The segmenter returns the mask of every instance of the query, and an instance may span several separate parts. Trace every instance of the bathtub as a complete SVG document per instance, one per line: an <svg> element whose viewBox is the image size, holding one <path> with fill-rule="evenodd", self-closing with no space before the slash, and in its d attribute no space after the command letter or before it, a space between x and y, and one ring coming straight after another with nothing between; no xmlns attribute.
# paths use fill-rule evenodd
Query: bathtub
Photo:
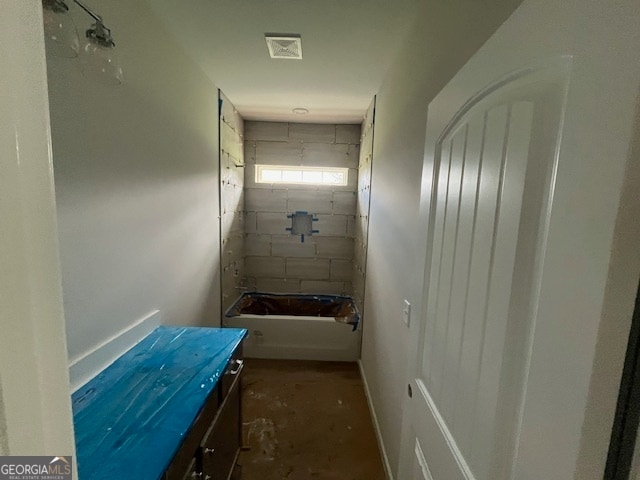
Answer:
<svg viewBox="0 0 640 480"><path fill-rule="evenodd" d="M356 361L360 358L361 328L358 328L359 316L352 299L348 297L321 295L278 295L255 293L245 293L227 312L223 321L224 327L246 328L249 334L244 343L243 350L244 357L252 358L342 361Z"/></svg>

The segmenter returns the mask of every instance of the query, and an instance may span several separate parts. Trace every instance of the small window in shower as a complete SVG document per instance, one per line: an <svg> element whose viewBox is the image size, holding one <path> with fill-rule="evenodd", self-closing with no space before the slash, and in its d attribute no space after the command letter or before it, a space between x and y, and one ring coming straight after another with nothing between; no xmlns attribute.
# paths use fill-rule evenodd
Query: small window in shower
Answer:
<svg viewBox="0 0 640 480"><path fill-rule="evenodd" d="M256 165L256 183L279 184L325 185L344 186L348 185L348 168L320 167L287 166L269 165Z"/></svg>

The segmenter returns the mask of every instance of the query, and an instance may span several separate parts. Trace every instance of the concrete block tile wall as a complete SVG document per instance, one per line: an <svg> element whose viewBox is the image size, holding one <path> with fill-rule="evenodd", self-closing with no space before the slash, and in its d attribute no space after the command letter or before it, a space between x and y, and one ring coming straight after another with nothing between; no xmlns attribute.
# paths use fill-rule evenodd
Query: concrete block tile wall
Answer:
<svg viewBox="0 0 640 480"><path fill-rule="evenodd" d="M353 215L356 211L357 196L355 192L333 192L333 206L332 213L337 214Z"/></svg>
<svg viewBox="0 0 640 480"><path fill-rule="evenodd" d="M304 143L302 150L302 161L304 166L339 167L345 167L358 168L358 157L353 158L349 154L349 145L343 144L330 144Z"/></svg>
<svg viewBox="0 0 640 480"><path fill-rule="evenodd" d="M220 91L220 99L222 103L220 114L220 187L221 198L220 207L221 229L221 304L223 312L230 306L241 293L241 288L245 277L244 246L245 219L244 214L245 207L244 188L244 170L241 166L244 162L244 122L233 105L224 94Z"/></svg>
<svg viewBox="0 0 640 480"><path fill-rule="evenodd" d="M305 242L302 242L300 236L279 236L273 235L272 240L271 254L274 256L291 257L297 257L314 258L316 255L316 247L311 237L305 238Z"/></svg>
<svg viewBox="0 0 640 480"><path fill-rule="evenodd" d="M240 236L230 237L223 239L222 250L222 265L232 264L244 258L244 235L238 235Z"/></svg>
<svg viewBox="0 0 640 480"><path fill-rule="evenodd" d="M244 206L243 203L243 187L228 183L222 185L221 194L222 213L239 212L243 211Z"/></svg>
<svg viewBox="0 0 640 480"><path fill-rule="evenodd" d="M243 216L242 212L229 212L231 213L222 214L221 218L222 220L222 239L240 235L244 232L245 226L244 228Z"/></svg>
<svg viewBox="0 0 640 480"><path fill-rule="evenodd" d="M364 189L363 189L358 192L358 203L362 208L358 209L361 214L366 214L367 211L368 213L368 207L370 200L370 191L368 187Z"/></svg>
<svg viewBox="0 0 640 480"><path fill-rule="evenodd" d="M242 168L236 167L233 163L229 158L228 162L223 162L221 165L221 185L234 185L242 187L244 183L244 172ZM229 166L224 164L232 164ZM227 156L223 156L224 159Z"/></svg>
<svg viewBox="0 0 640 480"><path fill-rule="evenodd" d="M333 212L333 200L335 193L330 191L315 191L291 189L287 193L287 206L286 211L291 212L302 211L306 211L312 214L329 214Z"/></svg>
<svg viewBox="0 0 640 480"><path fill-rule="evenodd" d="M271 235L246 234L245 239L245 252L247 256L271 256Z"/></svg>
<svg viewBox="0 0 640 480"><path fill-rule="evenodd" d="M335 125L324 124L289 123L289 141L294 141L314 143L335 143L336 131Z"/></svg>
<svg viewBox="0 0 640 480"><path fill-rule="evenodd" d="M235 165L241 165L243 161L243 140L239 131L237 131L236 126L235 118L231 117L226 120L220 120L220 136L221 154L231 157Z"/></svg>
<svg viewBox="0 0 640 480"><path fill-rule="evenodd" d="M296 166L301 165L303 154L303 144L298 142L293 143L285 142L257 141L255 144L255 155L254 162L261 164L287 165Z"/></svg>
<svg viewBox="0 0 640 480"><path fill-rule="evenodd" d="M356 231L356 217L354 216L348 216L347 219L347 236L351 237L358 238L358 235Z"/></svg>
<svg viewBox="0 0 640 480"><path fill-rule="evenodd" d="M245 264L245 259L240 259L233 263L227 265L222 268L221 275L222 287L221 291L223 304L225 305L223 312L241 295L242 291L241 285L244 280Z"/></svg>
<svg viewBox="0 0 640 480"><path fill-rule="evenodd" d="M269 257L247 256L245 262L246 273L248 277L277 278L285 278L285 259L281 257Z"/></svg>
<svg viewBox="0 0 640 480"><path fill-rule="evenodd" d="M344 283L344 291L347 292L351 292L350 295L353 295L353 282L351 281L347 281L345 282Z"/></svg>
<svg viewBox="0 0 640 480"><path fill-rule="evenodd" d="M375 99L369 108L366 116L361 127L361 141L360 146L357 191L356 214L349 218L348 231L354 235L354 256L352 269L353 285L353 296L361 313L364 307L364 301L369 221L369 203L371 187L371 181L373 150L374 116L375 106Z"/></svg>
<svg viewBox="0 0 640 480"><path fill-rule="evenodd" d="M360 125L336 125L336 143L343 144L360 144L361 127Z"/></svg>
<svg viewBox="0 0 640 480"><path fill-rule="evenodd" d="M301 291L306 292L311 292L319 294L340 295L350 292L349 288L345 286L345 282L339 282L316 280L302 280L300 287Z"/></svg>
<svg viewBox="0 0 640 480"><path fill-rule="evenodd" d="M327 236L348 236L347 226L348 216L346 215L332 215L317 215L318 221L314 223L314 228L320 231L318 235Z"/></svg>
<svg viewBox="0 0 640 480"><path fill-rule="evenodd" d="M255 163L255 159L256 143L254 140L249 140L245 139L244 146L244 159L245 163Z"/></svg>
<svg viewBox="0 0 640 480"><path fill-rule="evenodd" d="M249 234L253 234L257 233L257 212L252 212L244 211L244 233Z"/></svg>
<svg viewBox="0 0 640 480"><path fill-rule="evenodd" d="M229 236L229 233L231 229L231 225L233 221L232 215L228 214L221 214L221 240Z"/></svg>
<svg viewBox="0 0 640 480"><path fill-rule="evenodd" d="M236 297L240 296L243 292L244 288L243 284L246 270L246 257L245 257L235 262L236 269L235 274L238 278L236 283L233 287L237 290L236 293Z"/></svg>
<svg viewBox="0 0 640 480"><path fill-rule="evenodd" d="M228 157L228 162L230 174L228 183L234 184L234 185L242 187L244 184L244 179L245 173L243 167L235 164L232 158ZM242 159L244 158L242 155Z"/></svg>
<svg viewBox="0 0 640 480"><path fill-rule="evenodd" d="M238 295L238 290L234 286L238 279L239 278L236 274L236 270L230 266L226 266L228 267L223 268L221 274L222 289L221 290L221 299L224 305L225 305L224 310L228 309Z"/></svg>
<svg viewBox="0 0 640 480"><path fill-rule="evenodd" d="M300 280L296 279L270 278L258 278L256 281L256 288L258 292L281 293L299 293L300 289Z"/></svg>
<svg viewBox="0 0 640 480"><path fill-rule="evenodd" d="M330 280L330 269L332 261L328 259L300 258L287 258L286 263L286 274L287 278L309 279L326 280Z"/></svg>
<svg viewBox="0 0 640 480"><path fill-rule="evenodd" d="M333 281L351 281L353 276L353 262L349 260L332 259L330 267L330 279Z"/></svg>
<svg viewBox="0 0 640 480"><path fill-rule="evenodd" d="M255 180L256 170L255 163L251 163L247 162L244 169L245 170L244 175L245 175L244 180L244 187L248 189L251 188L267 188L265 187L273 188L273 185L257 184Z"/></svg>
<svg viewBox="0 0 640 480"><path fill-rule="evenodd" d="M357 190L358 182L358 169L356 168L350 168L348 174L348 185L345 187L335 189L338 190L344 190L355 191Z"/></svg>
<svg viewBox="0 0 640 480"><path fill-rule="evenodd" d="M355 243L354 253L354 265L355 265L361 268L364 264L366 260L366 245L362 239L356 239L354 243Z"/></svg>
<svg viewBox="0 0 640 480"><path fill-rule="evenodd" d="M247 189L245 196L245 208L247 211L272 212L282 212L287 210L287 190L265 189Z"/></svg>
<svg viewBox="0 0 640 480"><path fill-rule="evenodd" d="M360 215L355 217L356 227L359 231L366 232L368 229L368 216L366 215Z"/></svg>
<svg viewBox="0 0 640 480"><path fill-rule="evenodd" d="M289 124L285 123L269 122L246 122L245 136L246 140L258 140L281 141L287 141L289 138Z"/></svg>
<svg viewBox="0 0 640 480"><path fill-rule="evenodd" d="M354 299L358 307L360 312L362 312L360 306L364 301L363 294L365 290L365 273L355 270L352 278L353 284L352 290Z"/></svg>
<svg viewBox="0 0 640 480"><path fill-rule="evenodd" d="M224 215L224 218L228 218L230 222L230 226L226 236L230 236L228 237L240 235L244 232L244 226L243 215L239 212L235 212L231 212Z"/></svg>
<svg viewBox="0 0 640 480"><path fill-rule="evenodd" d="M353 269L355 224L357 205L360 125L347 125L281 124L270 122L246 122L244 185L245 191L245 239L247 279L245 283L250 290L278 293L316 293L351 294ZM318 186L275 184L256 184L255 179L255 164L318 166L349 168L348 186ZM286 230L292 224L286 215L297 211L306 211L317 216L318 220L312 226L320 232L306 237L303 244L298 236L289 235Z"/></svg>
<svg viewBox="0 0 640 480"><path fill-rule="evenodd" d="M360 164L359 169L359 177L358 190L365 189L369 189L371 182L371 175L370 162L365 162Z"/></svg>
<svg viewBox="0 0 640 480"><path fill-rule="evenodd" d="M354 239L349 237L315 237L316 250L316 254L318 258L352 259L354 255Z"/></svg>
<svg viewBox="0 0 640 480"><path fill-rule="evenodd" d="M273 235L281 235L287 233L287 228L291 226L291 220L287 218L286 213L279 213L257 212L257 229L255 233Z"/></svg>
<svg viewBox="0 0 640 480"><path fill-rule="evenodd" d="M238 292L240 288L238 284L242 276L243 272L245 272L245 259L241 258L229 264L223 268L223 275L225 275L231 279L228 285L225 286L225 291L229 290L238 297Z"/></svg>
<svg viewBox="0 0 640 480"><path fill-rule="evenodd" d="M231 160L228 155L220 155L220 179L222 184L231 183L232 175L232 171L230 167Z"/></svg>
<svg viewBox="0 0 640 480"><path fill-rule="evenodd" d="M245 210L245 192L244 188L236 187L236 190L234 191L236 204L235 213L239 216L241 221L244 221L243 215Z"/></svg>
<svg viewBox="0 0 640 480"><path fill-rule="evenodd" d="M358 167L363 169L363 175L360 183L358 189L371 189L371 173L372 175L371 161L363 163Z"/></svg>
<svg viewBox="0 0 640 480"><path fill-rule="evenodd" d="M247 276L245 279L245 283L247 291L257 291L257 280L255 277L251 277ZM246 266L245 268L245 273L246 271Z"/></svg>

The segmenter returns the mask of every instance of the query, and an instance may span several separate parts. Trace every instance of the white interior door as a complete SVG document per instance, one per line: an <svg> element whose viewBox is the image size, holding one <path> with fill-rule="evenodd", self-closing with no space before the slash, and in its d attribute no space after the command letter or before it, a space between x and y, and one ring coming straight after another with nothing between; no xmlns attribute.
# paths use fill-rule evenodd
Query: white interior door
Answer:
<svg viewBox="0 0 640 480"><path fill-rule="evenodd" d="M616 219L624 178L640 76L638 65L640 10L638 1L570 2L527 0L429 105L423 183L423 224L428 225L423 316L414 330L415 343L410 368L411 399L407 403L400 479L467 480L602 478L616 391L599 393L594 365L608 340L597 338L613 308L622 315L633 306L633 295L612 307L606 300ZM603 361L616 377L621 370L625 344ZM637 264L619 276L618 281L637 284ZM631 249L636 238L625 238L618 246ZM624 319L619 325L623 331L629 327ZM598 413L589 406L598 403Z"/></svg>

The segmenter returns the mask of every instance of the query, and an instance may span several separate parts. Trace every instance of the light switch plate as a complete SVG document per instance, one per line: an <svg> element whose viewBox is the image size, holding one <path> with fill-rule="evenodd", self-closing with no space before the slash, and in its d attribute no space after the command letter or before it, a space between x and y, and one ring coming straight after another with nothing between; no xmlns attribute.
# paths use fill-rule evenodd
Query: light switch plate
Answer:
<svg viewBox="0 0 640 480"><path fill-rule="evenodd" d="M409 301L405 299L403 301L403 308L402 315L403 321L408 328L410 325L411 305Z"/></svg>

